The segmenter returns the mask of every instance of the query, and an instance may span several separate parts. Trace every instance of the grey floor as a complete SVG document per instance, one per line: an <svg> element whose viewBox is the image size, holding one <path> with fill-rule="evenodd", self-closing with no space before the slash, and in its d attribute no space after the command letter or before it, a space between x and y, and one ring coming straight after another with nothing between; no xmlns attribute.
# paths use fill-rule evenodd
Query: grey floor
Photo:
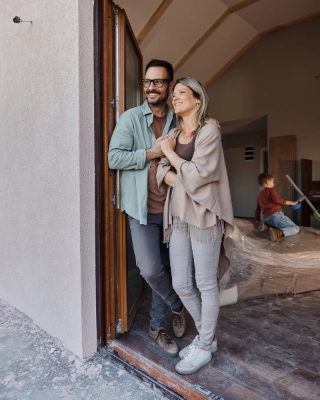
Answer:
<svg viewBox="0 0 320 400"><path fill-rule="evenodd" d="M49 400L62 399L75 400L80 399L91 400L109 399L152 400L167 399L165 397L137 378L131 375L119 365L114 363L102 354L98 353L89 360L83 361L62 346L61 342L53 338L33 324L30 319L0 299L0 399L31 400Z"/></svg>

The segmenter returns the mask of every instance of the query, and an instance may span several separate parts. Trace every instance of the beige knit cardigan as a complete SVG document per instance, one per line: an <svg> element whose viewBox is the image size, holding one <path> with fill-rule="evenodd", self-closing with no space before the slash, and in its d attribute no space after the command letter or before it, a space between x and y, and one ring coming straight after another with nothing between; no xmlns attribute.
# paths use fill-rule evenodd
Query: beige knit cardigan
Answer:
<svg viewBox="0 0 320 400"><path fill-rule="evenodd" d="M177 166L177 174L171 196L169 196L169 188L164 182L164 177L171 168L171 164L167 158L162 158L158 165L157 174L157 183L160 191L167 195L164 211L164 229L168 228L170 224L171 215L179 217L183 221L202 229L212 226L214 220L213 213L225 222L225 231L220 256L218 274L220 280L229 267L229 237L234 228L233 210L232 205L229 184L222 146L220 130L213 124L207 124L198 133L195 140L195 150L191 161L187 161L181 158L180 159ZM167 135L176 138L177 134L173 128Z"/></svg>

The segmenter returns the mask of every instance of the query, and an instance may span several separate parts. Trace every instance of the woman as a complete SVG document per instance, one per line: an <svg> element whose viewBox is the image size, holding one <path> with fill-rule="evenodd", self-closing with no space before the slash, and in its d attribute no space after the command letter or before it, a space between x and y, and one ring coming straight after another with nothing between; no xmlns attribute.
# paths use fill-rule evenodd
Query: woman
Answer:
<svg viewBox="0 0 320 400"><path fill-rule="evenodd" d="M227 250L228 236L233 232L233 213L229 186L219 130L216 125L204 123L208 110L208 97L203 87L197 80L190 78L181 78L174 84L172 95L172 102L177 118L176 126L160 144L165 156L158 165L157 180L159 188L163 193L167 192L167 196L164 214L164 230L165 240L170 242L170 259L173 286L195 322L198 334L191 344L179 352L182 359L175 367L176 371L181 374L193 373L212 360L212 352L217 349L215 332L219 310L218 276L220 279L230 264L223 250ZM220 253L222 238L223 245Z"/></svg>

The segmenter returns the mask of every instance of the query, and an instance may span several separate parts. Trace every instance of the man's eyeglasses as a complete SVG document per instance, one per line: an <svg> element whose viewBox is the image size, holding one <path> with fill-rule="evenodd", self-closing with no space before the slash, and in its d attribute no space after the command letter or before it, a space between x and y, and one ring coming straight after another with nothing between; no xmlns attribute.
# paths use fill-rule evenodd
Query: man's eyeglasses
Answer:
<svg viewBox="0 0 320 400"><path fill-rule="evenodd" d="M166 82L170 82L170 80L168 79L152 79L154 80L148 79L142 79L143 87L147 88L150 87L151 83L157 88L161 88L166 80Z"/></svg>

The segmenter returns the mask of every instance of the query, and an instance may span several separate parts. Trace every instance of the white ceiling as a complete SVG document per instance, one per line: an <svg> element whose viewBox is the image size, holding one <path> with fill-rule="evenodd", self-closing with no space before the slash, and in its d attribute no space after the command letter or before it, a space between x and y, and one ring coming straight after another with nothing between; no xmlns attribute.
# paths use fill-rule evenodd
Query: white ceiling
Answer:
<svg viewBox="0 0 320 400"><path fill-rule="evenodd" d="M144 66L152 58L164 59L170 61L175 66L175 77L190 76L197 78L203 83L208 85L236 59L242 54L264 34L273 29L282 25L286 26L301 22L305 19L320 14L320 0L148 0L118 0L117 4L125 10L137 38L146 25L150 27L147 34L140 43L140 48L144 58ZM153 17L159 6L164 7L165 11L160 13L160 17L147 25L148 21Z"/></svg>

